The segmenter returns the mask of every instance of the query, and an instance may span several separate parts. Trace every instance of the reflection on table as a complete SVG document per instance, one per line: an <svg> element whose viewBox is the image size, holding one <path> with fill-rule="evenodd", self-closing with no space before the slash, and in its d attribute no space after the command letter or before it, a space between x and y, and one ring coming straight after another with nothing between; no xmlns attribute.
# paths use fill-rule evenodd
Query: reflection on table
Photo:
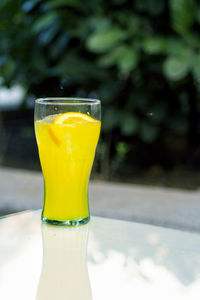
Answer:
<svg viewBox="0 0 200 300"><path fill-rule="evenodd" d="M86 257L88 234L88 225L83 226L76 228L71 228L50 226L43 224L42 226L43 248L43 261L41 274L37 292L37 300L64 300L62 299L78 300L83 299L92 300L92 297L87 267Z"/></svg>

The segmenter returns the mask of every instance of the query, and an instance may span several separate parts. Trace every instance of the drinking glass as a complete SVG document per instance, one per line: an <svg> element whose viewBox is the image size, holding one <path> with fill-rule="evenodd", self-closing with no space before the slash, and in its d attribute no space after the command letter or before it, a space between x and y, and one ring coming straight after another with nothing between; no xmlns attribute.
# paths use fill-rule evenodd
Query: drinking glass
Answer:
<svg viewBox="0 0 200 300"><path fill-rule="evenodd" d="M42 217L42 222L53 225L74 226L80 225L88 223L90 217L88 199L88 184L91 170L100 133L101 121L100 123L101 109L101 105L100 100L94 99L70 98L40 98L35 101L35 131L41 165L44 181L44 195Z"/></svg>

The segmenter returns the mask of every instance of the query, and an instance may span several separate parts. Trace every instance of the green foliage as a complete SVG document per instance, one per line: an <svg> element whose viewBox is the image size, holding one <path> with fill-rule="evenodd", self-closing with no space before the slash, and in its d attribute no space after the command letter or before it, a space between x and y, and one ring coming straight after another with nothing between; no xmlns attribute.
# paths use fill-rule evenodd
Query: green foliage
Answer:
<svg viewBox="0 0 200 300"><path fill-rule="evenodd" d="M89 50L93 52L99 53L108 51L108 50L112 49L118 45L126 36L126 32L116 27L111 27L107 28L102 31L96 31L91 34L87 40L86 45L88 49Z"/></svg>
<svg viewBox="0 0 200 300"><path fill-rule="evenodd" d="M103 109L102 122L103 126L102 137L114 134L118 136L118 140L131 145L133 139L138 139L141 143L152 144L163 138L173 130L173 134L185 137L189 135L191 129L192 111L198 108L199 95L198 88L200 80L200 3L196 0L171 0L167 1L151 0L113 0L109 1L101 0L49 0L45 1L39 0L2 0L0 4L0 75L4 81L4 85L10 85L18 83L24 86L28 95L43 96L73 96L96 97L102 99ZM112 145L108 147L117 155L122 151Z"/></svg>
<svg viewBox="0 0 200 300"><path fill-rule="evenodd" d="M163 71L166 77L167 77L172 80L174 80L176 81L186 77L191 70L193 65L193 52L189 49L185 48L187 49L181 49L182 51L175 55L168 56L164 63L163 67Z"/></svg>
<svg viewBox="0 0 200 300"><path fill-rule="evenodd" d="M130 113L126 112L123 116L121 113L121 119L120 117L119 122L120 126L122 135L126 136L130 136L138 132L139 126L139 121L137 117Z"/></svg>
<svg viewBox="0 0 200 300"><path fill-rule="evenodd" d="M194 57L193 62L192 71L194 78L194 80L195 78L197 82L200 83L200 53L197 53Z"/></svg>
<svg viewBox="0 0 200 300"><path fill-rule="evenodd" d="M191 30L195 20L196 14L197 5L195 0L170 0L170 8L172 24L173 29L183 35L187 34Z"/></svg>
<svg viewBox="0 0 200 300"><path fill-rule="evenodd" d="M106 54L99 59L99 65L103 67L106 67L117 66L118 70L123 72L129 72L133 70L137 65L139 60L139 56L138 51L136 51L133 47L125 46L124 45L122 46L116 47L115 49L107 54Z"/></svg>

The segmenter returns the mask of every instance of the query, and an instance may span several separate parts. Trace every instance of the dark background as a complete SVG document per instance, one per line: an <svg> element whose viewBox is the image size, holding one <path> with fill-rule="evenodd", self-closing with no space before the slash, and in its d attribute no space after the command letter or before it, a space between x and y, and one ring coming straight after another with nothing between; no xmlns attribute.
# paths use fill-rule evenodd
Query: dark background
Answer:
<svg viewBox="0 0 200 300"><path fill-rule="evenodd" d="M34 99L47 96L100 98L102 102L102 131L92 175L96 179L112 180L186 188L198 188L200 181L200 150L199 146L200 126L200 3L194 0L173 0L169 1L151 0L112 0L108 1L98 0L58 0L36 1L2 0L0 4L0 68L1 86L9 88L18 85L24 89L24 96L17 108L0 108L0 165L5 166L36 170L40 169L33 127L33 115Z"/></svg>

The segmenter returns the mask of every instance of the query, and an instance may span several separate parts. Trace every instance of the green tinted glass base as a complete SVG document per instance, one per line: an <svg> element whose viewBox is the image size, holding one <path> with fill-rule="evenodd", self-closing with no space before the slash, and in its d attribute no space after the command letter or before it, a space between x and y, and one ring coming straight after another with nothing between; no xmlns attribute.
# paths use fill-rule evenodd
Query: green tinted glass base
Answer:
<svg viewBox="0 0 200 300"><path fill-rule="evenodd" d="M83 219L72 220L68 220L62 221L52 220L42 216L41 219L43 223L51 225L62 226L69 226L67 227L78 226L83 225L88 223L90 219L90 217L82 218Z"/></svg>

